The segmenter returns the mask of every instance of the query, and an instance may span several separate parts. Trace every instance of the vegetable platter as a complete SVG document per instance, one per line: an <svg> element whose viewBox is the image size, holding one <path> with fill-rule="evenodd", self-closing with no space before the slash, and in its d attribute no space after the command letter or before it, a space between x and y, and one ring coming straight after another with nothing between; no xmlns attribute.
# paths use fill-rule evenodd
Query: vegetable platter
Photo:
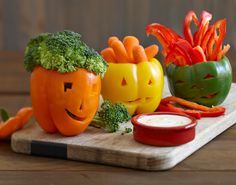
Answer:
<svg viewBox="0 0 236 185"><path fill-rule="evenodd" d="M235 107L236 85L232 83L232 71L230 62L226 55L230 48L230 44L223 45L226 33L226 19L222 19L211 24L212 14L203 10L199 18L193 11L189 11L184 20L182 37L170 28L158 23L153 23L146 26L146 34L154 36L162 46L161 52L164 58L163 65L166 65L166 81L164 85L164 73L161 63L155 57L159 51L158 45L154 44L144 47L136 36L126 36L122 39L115 36L108 37L107 46L99 53L85 44L79 33L67 30L53 33L43 33L31 39L26 47L24 62L25 69L31 73L30 86L30 93L32 104L32 112L27 116L27 120L33 113L37 123L17 132L12 135L12 148L15 152L56 157L148 170L161 170L170 169L235 123L236 113ZM23 127L17 127L6 132L8 136ZM192 34L191 27L192 22L196 27L196 31ZM13 126L6 120L4 127ZM26 118L17 125L25 124ZM100 96L105 100L99 102Z"/></svg>
<svg viewBox="0 0 236 185"><path fill-rule="evenodd" d="M236 84L232 84L232 86L228 96L222 105L227 109L224 116L209 118L203 118L199 120L196 129L196 136L194 140L186 144L170 147L161 147L146 145L136 142L133 138L132 133L121 134L123 132L107 133L100 129L92 127L88 127L85 132L77 136L69 137L64 137L59 134L47 134L35 124L31 125L28 127L13 134L11 143L13 151L20 153L31 155L35 155L51 157L57 157L70 160L82 161L130 168L146 170L150 171L171 169L186 158L216 137L218 135L236 123L236 102L231 100L236 99ZM165 85L163 96L165 97L170 95L167 83ZM125 125L127 126L131 126L130 122Z"/></svg>

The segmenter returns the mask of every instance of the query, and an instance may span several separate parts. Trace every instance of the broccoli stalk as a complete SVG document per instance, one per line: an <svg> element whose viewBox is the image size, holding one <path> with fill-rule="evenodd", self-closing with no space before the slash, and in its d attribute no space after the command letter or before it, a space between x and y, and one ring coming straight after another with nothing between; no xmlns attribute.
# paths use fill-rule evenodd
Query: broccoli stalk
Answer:
<svg viewBox="0 0 236 185"><path fill-rule="evenodd" d="M106 100L102 103L101 108L101 109L98 113L94 118L90 124L90 126L93 126L98 128L102 128L109 132L115 132L120 129L119 128L121 123L129 121L131 118L131 117L125 106L123 104L119 103L112 104L110 101ZM130 129L126 129L129 131L130 133Z"/></svg>

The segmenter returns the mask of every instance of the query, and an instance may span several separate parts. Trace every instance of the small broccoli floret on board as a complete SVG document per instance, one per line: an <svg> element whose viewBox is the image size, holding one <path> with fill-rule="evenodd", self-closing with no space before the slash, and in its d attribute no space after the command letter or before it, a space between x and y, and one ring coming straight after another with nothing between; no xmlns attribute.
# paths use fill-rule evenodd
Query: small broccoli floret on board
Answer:
<svg viewBox="0 0 236 185"><path fill-rule="evenodd" d="M109 132L116 132L119 128L121 123L129 121L131 118L131 117L125 106L123 104L119 103L112 104L110 101L106 100L105 100L101 106L101 110L98 113L94 118L90 124L90 126L99 127L97 128L102 128Z"/></svg>

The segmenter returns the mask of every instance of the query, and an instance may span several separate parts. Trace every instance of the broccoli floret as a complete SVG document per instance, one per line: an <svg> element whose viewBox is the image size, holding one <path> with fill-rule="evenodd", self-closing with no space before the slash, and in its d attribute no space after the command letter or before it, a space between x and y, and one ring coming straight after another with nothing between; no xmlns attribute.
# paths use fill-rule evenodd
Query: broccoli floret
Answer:
<svg viewBox="0 0 236 185"><path fill-rule="evenodd" d="M131 117L125 106L123 104L119 103L112 104L110 101L106 100L102 103L101 108L101 109L98 113L94 118L90 124L92 126L105 129L106 130L109 132L116 132L119 128L119 124L129 121L131 118Z"/></svg>
<svg viewBox="0 0 236 185"><path fill-rule="evenodd" d="M107 67L107 63L103 59L95 50L88 47L81 39L80 34L71 31L65 30L65 31L53 33L44 33L30 40L26 48L24 61L25 67L27 71L32 71L35 66L39 65L47 69L57 70L59 72L63 73L76 71L78 67L79 68L84 68L94 73L103 75L106 71Z"/></svg>

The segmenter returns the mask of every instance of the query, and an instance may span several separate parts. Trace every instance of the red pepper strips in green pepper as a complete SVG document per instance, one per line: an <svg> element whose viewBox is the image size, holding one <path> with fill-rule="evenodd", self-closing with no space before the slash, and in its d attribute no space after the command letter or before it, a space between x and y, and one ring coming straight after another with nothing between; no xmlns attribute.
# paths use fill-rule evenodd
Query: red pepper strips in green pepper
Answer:
<svg viewBox="0 0 236 185"><path fill-rule="evenodd" d="M184 22L183 28L183 32L185 39L192 45L190 46L194 46L193 36L190 28L191 22L193 21L196 26L199 24L198 19L194 11L189 11L186 16Z"/></svg>
<svg viewBox="0 0 236 185"><path fill-rule="evenodd" d="M191 45L185 40L183 39L178 39L178 41L177 41L170 46L170 50L167 55L165 59L165 63L168 64L172 63L173 62L177 64L179 66L191 65L192 63L191 55L192 49Z"/></svg>
<svg viewBox="0 0 236 185"><path fill-rule="evenodd" d="M222 46L223 41L225 37L226 31L226 19L225 19L217 21L213 26L215 27L215 29L214 36L210 38L213 39L215 40L213 41L215 41L213 45L208 45L209 49L210 50L212 51L210 56L209 57L210 60L217 60L217 55L220 50ZM217 31L215 30L219 29L219 34L217 37Z"/></svg>
<svg viewBox="0 0 236 185"><path fill-rule="evenodd" d="M165 57L169 50L169 46L174 42L177 41L180 37L176 32L169 28L162 25L158 23L154 23L152 24L151 24L146 27L146 32L148 36L150 34L155 36L160 42L163 47L163 51L162 53Z"/></svg>
<svg viewBox="0 0 236 185"><path fill-rule="evenodd" d="M194 45L197 46L201 44L202 40L203 37L208 29L209 23L209 22L212 18L212 14L208 13L210 12L202 11L200 19L200 23L198 25L198 29L194 35Z"/></svg>
<svg viewBox="0 0 236 185"><path fill-rule="evenodd" d="M209 27L209 23L212 18L212 14L202 10L201 16L199 21L194 11L189 11L184 20L183 30L184 38L181 38L175 31L160 24L156 23L151 24L146 27L146 31L147 35L152 35L156 37L159 41L163 47L163 54L166 59L165 62L166 64L173 63L179 66L190 65L197 63L208 61L212 61L221 60L223 56L227 53L230 47L229 45L222 46L225 37L226 31L226 19L219 20L213 25ZM191 26L192 21L196 25L197 29L192 35ZM181 41L185 39L185 43ZM189 52L189 55L185 54ZM186 45L188 42L189 46Z"/></svg>
<svg viewBox="0 0 236 185"><path fill-rule="evenodd" d="M232 70L229 61L227 57L223 57L221 61L211 61L198 63L190 66L178 66L174 64L171 64L166 67L169 88L172 95L194 102L211 107L213 105L217 105L223 102L227 95L230 89L232 80Z"/></svg>
<svg viewBox="0 0 236 185"><path fill-rule="evenodd" d="M200 46L197 46L193 48L192 51L192 63L194 64L202 62L205 62L206 61L206 57L203 50Z"/></svg>

